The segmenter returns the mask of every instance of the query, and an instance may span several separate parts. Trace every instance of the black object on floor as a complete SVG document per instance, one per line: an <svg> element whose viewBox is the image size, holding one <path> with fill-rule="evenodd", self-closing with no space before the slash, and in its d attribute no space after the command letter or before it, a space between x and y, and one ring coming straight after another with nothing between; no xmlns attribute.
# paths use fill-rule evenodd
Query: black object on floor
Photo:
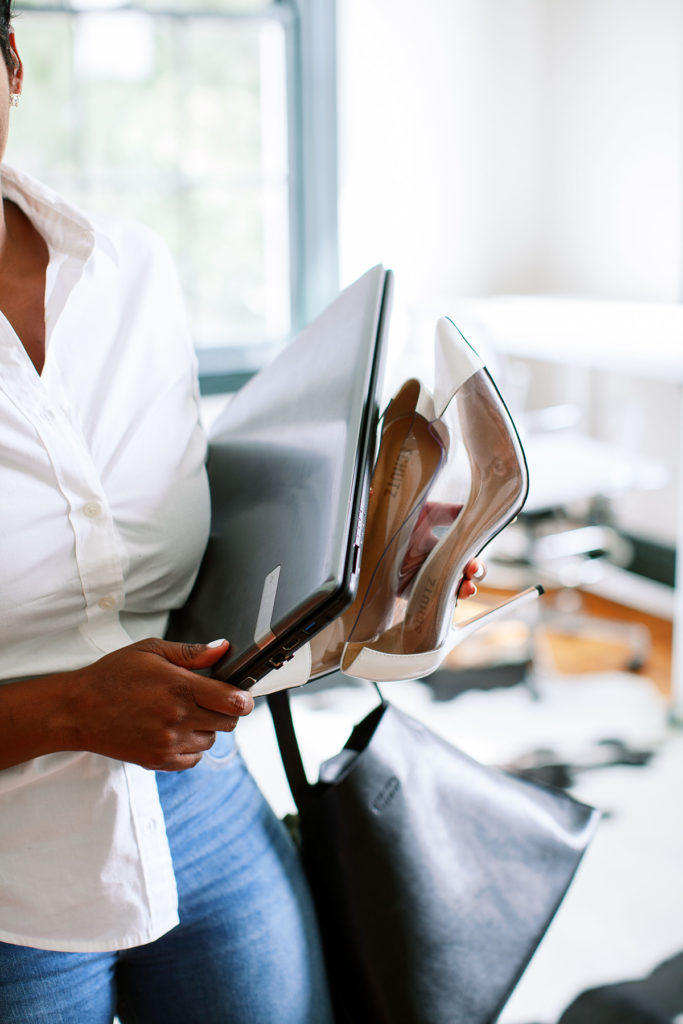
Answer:
<svg viewBox="0 0 683 1024"><path fill-rule="evenodd" d="M673 1024L683 1013L683 952L660 964L648 977L598 987L588 990L577 997L562 1015L558 1024Z"/></svg>
<svg viewBox="0 0 683 1024"><path fill-rule="evenodd" d="M576 757L570 762L564 760L554 751L550 749L535 750L518 758L505 766L506 769L527 779L560 788L567 788L573 785L578 774L585 771L614 766L645 766L651 761L654 751L629 746L626 742L617 738L606 738L598 741L580 757Z"/></svg>
<svg viewBox="0 0 683 1024"><path fill-rule="evenodd" d="M424 678L422 682L431 689L433 698L438 701L450 700L466 690L486 690L514 686L527 678L531 667L531 661L518 662L453 669L441 668Z"/></svg>

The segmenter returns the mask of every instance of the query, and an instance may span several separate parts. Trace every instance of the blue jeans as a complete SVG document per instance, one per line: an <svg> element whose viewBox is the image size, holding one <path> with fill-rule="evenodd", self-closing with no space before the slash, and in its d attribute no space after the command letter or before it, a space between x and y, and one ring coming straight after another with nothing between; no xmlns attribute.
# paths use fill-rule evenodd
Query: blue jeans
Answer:
<svg viewBox="0 0 683 1024"><path fill-rule="evenodd" d="M110 1024L116 1013L122 1024L328 1024L332 1021L317 931L309 895L296 852L285 831L256 786L234 746L233 735L223 734L197 767L182 773L159 773L158 782L179 891L180 924L155 942L117 953L63 953L0 943L0 1021L4 1024Z"/></svg>

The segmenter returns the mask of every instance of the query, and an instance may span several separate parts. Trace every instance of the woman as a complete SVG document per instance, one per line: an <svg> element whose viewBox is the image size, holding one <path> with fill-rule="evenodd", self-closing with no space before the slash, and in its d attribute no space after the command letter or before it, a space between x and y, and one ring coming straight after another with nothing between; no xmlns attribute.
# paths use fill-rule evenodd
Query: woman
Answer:
<svg viewBox="0 0 683 1024"><path fill-rule="evenodd" d="M0 1018L4 1024L109 1024L116 1012L124 1024L202 1020L202 1024L324 1024L331 1019L319 944L309 897L294 848L252 780L234 746L233 729L254 705L249 693L199 674L227 651L227 640L184 645L161 641L169 614L189 593L208 534L208 500L194 361L175 273L158 239L139 227L91 220L40 184L1 165L3 209L0 219L0 679ZM10 23L10 0L1 0L0 37L5 73L0 75L0 159L4 158L11 108L22 90L23 72ZM462 597L475 590L466 580Z"/></svg>

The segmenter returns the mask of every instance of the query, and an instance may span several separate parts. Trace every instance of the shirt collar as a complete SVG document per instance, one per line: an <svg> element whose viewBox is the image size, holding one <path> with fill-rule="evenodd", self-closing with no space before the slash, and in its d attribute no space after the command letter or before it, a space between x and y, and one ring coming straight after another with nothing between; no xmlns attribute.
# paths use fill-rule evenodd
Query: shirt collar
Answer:
<svg viewBox="0 0 683 1024"><path fill-rule="evenodd" d="M82 211L73 206L50 188L30 176L3 163L0 168L2 195L18 205L37 229L51 248L86 261L92 253L95 242L117 263L116 249L109 237Z"/></svg>

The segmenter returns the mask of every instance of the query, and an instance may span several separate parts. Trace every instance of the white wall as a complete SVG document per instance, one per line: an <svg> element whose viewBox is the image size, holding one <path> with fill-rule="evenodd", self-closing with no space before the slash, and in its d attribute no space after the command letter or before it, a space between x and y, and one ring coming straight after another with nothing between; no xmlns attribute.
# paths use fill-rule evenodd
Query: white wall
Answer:
<svg viewBox="0 0 683 1024"><path fill-rule="evenodd" d="M617 299L679 301L683 296L683 4L678 0L420 0L337 0L339 36L340 158L340 216L342 271L345 281L378 257L396 268L406 301L447 294L470 295L503 292L556 292Z"/></svg>
<svg viewBox="0 0 683 1024"><path fill-rule="evenodd" d="M404 367L411 372L427 364L422 326L436 314L456 309L461 300L489 295L523 293L674 303L683 301L683 4L678 0L402 0L337 0L339 45L341 271L344 284L378 260L395 269L397 282L390 386ZM678 450L680 392L666 383L641 389L638 381L619 381L618 395L608 376L592 381L588 420L604 437L618 431L628 409L642 427L643 454ZM629 496L620 509L624 526L657 540L674 541L679 515L675 479L661 496Z"/></svg>
<svg viewBox="0 0 683 1024"><path fill-rule="evenodd" d="M547 229L544 238L545 273L541 289L617 299L675 301L683 299L683 4L678 0L548 0L544 5L547 47L544 120Z"/></svg>
<svg viewBox="0 0 683 1024"><path fill-rule="evenodd" d="M521 290L538 268L541 212L534 200L540 182L540 126L542 99L538 86L543 60L542 29L537 0L429 0L417 4L408 0L338 0L340 59L340 217L342 273L348 278L377 258L396 269L402 296L409 302L443 294L475 294L503 289Z"/></svg>

